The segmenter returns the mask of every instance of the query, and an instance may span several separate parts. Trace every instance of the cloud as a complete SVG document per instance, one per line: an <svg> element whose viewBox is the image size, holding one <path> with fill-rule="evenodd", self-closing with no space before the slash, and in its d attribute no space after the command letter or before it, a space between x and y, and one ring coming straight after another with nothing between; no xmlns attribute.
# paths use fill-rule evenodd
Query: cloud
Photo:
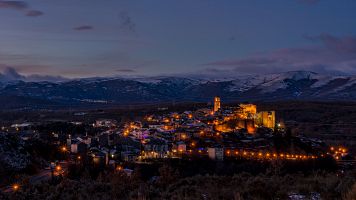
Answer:
<svg viewBox="0 0 356 200"><path fill-rule="evenodd" d="M133 21L132 19L126 11L121 11L119 14L119 25L121 30L125 32L131 33L135 33L136 31L136 25Z"/></svg>
<svg viewBox="0 0 356 200"><path fill-rule="evenodd" d="M115 71L122 73L135 73L138 71L131 69L118 69Z"/></svg>
<svg viewBox="0 0 356 200"><path fill-rule="evenodd" d="M324 46L331 50L342 53L356 53L356 37L354 36L337 37L326 33L324 33L317 36L305 36L305 38L310 40L313 41L318 41L322 42Z"/></svg>
<svg viewBox="0 0 356 200"><path fill-rule="evenodd" d="M30 10L30 8L28 4L26 2L22 1L2 1L0 0L0 9L13 9L18 10L24 13L26 15L24 16L35 17L40 16L44 14L42 11L34 10Z"/></svg>
<svg viewBox="0 0 356 200"><path fill-rule="evenodd" d="M297 0L297 2L309 5L314 5L318 3L319 3L320 0Z"/></svg>
<svg viewBox="0 0 356 200"><path fill-rule="evenodd" d="M44 14L42 11L34 10L29 10L26 14L26 16L33 17L35 17L40 16Z"/></svg>
<svg viewBox="0 0 356 200"><path fill-rule="evenodd" d="M95 28L92 26L87 25L83 25L83 26L74 27L73 29L77 31L80 31L91 30Z"/></svg>
<svg viewBox="0 0 356 200"><path fill-rule="evenodd" d="M22 79L26 78L18 73L17 72L14 68L8 67L3 70L3 73L0 73L0 82L6 82L18 80L24 80Z"/></svg>
<svg viewBox="0 0 356 200"><path fill-rule="evenodd" d="M307 70L321 73L340 74L356 74L356 37L352 36L338 37L327 34L322 34L317 36L307 36L308 39L315 42L319 42L319 44L300 48L290 48L278 49L273 51L251 55L247 57L238 59L222 60L215 61L203 64L205 66L209 69L214 68L223 71L234 71L234 72L250 74L271 73L295 70Z"/></svg>
<svg viewBox="0 0 356 200"><path fill-rule="evenodd" d="M22 1L0 1L0 8L16 9L21 10L26 9L28 8L28 4L26 2Z"/></svg>
<svg viewBox="0 0 356 200"><path fill-rule="evenodd" d="M11 67L5 67L2 73L0 73L0 82L11 82L16 81L35 82L40 82L44 81L55 82L60 82L69 80L69 79L59 76L41 75L35 74L27 76L19 74L15 68Z"/></svg>

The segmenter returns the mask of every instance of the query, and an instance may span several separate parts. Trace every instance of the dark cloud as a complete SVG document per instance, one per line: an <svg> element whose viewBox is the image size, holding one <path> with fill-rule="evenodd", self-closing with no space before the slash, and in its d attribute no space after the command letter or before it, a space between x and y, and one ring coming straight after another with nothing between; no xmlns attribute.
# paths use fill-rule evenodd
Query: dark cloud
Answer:
<svg viewBox="0 0 356 200"><path fill-rule="evenodd" d="M338 37L327 34L322 34L318 36L306 37L310 40L315 41L319 41L321 45L299 48L287 48L275 50L270 52L255 54L245 58L216 61L204 64L209 68L213 67L219 70L230 70L242 73L270 73L295 70L306 70L324 73L352 74L356 74L356 37L349 36L345 37Z"/></svg>
<svg viewBox="0 0 356 200"><path fill-rule="evenodd" d="M126 11L123 11L119 13L119 25L121 30L125 32L131 33L135 33L136 31L136 25L133 21L132 19Z"/></svg>
<svg viewBox="0 0 356 200"><path fill-rule="evenodd" d="M69 79L59 76L41 75L37 74L29 75L30 76L21 75L15 68L11 67L4 67L3 72L0 72L0 82L8 82L17 81L36 82L46 81L55 82L60 82L69 80ZM0 67L2 66L4 65L0 65Z"/></svg>
<svg viewBox="0 0 356 200"><path fill-rule="evenodd" d="M115 71L122 73L136 73L136 70L130 69L118 69Z"/></svg>
<svg viewBox="0 0 356 200"><path fill-rule="evenodd" d="M29 10L26 14L26 16L33 17L35 17L40 16L44 14L42 11L34 10Z"/></svg>
<svg viewBox="0 0 356 200"><path fill-rule="evenodd" d="M74 30L79 31L91 30L95 28L92 26L86 25L82 25L84 26L80 26L73 28Z"/></svg>
<svg viewBox="0 0 356 200"><path fill-rule="evenodd" d="M15 69L10 67L6 67L3 71L3 73L0 73L0 80L1 82L5 82L19 80L23 80L25 77L19 74Z"/></svg>
<svg viewBox="0 0 356 200"><path fill-rule="evenodd" d="M0 8L7 9L13 9L18 10L22 12L27 16L31 17L35 17L40 16L44 14L42 11L34 10L29 10L29 6L26 2L22 1L2 1L0 0Z"/></svg>
<svg viewBox="0 0 356 200"><path fill-rule="evenodd" d="M319 3L320 0L297 0L298 2L309 5L313 5Z"/></svg>
<svg viewBox="0 0 356 200"><path fill-rule="evenodd" d="M0 1L0 8L17 9L21 10L26 9L28 8L28 4L26 2L22 1Z"/></svg>

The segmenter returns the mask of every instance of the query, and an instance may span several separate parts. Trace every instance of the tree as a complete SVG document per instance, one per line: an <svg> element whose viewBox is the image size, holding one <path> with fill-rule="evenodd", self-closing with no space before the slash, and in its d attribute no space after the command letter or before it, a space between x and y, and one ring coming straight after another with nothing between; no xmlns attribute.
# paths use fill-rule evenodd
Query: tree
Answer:
<svg viewBox="0 0 356 200"><path fill-rule="evenodd" d="M159 172L160 176L159 177L158 182L157 182L160 187L164 188L176 181L177 181L179 177L179 173L178 171L173 169L171 166L167 165L163 165L163 166L159 168Z"/></svg>

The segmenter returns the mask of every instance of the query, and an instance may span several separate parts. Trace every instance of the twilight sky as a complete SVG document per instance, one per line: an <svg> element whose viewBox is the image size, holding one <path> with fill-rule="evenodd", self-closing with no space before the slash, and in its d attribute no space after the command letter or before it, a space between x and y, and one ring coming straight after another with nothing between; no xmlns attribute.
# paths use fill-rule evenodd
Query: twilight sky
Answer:
<svg viewBox="0 0 356 200"><path fill-rule="evenodd" d="M269 73L296 70L308 70L321 73L338 74L356 74L356 0L196 0L46 0L0 1L0 72L9 67L13 68L22 74L58 75L68 77L82 77L116 75L149 75L172 74L232 74Z"/></svg>

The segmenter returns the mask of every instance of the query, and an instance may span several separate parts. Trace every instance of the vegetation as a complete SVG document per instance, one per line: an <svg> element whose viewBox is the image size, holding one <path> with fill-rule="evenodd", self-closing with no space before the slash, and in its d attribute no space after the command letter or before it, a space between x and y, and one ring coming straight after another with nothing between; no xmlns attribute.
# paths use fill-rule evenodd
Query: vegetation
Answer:
<svg viewBox="0 0 356 200"><path fill-rule="evenodd" d="M69 173L67 177L61 180L48 181L33 185L24 179L20 182L21 188L15 192L1 194L0 199L15 200L20 199L57 199L88 199L92 200L121 199L240 199L288 199L290 195L304 195L307 199L317 196L323 199L342 199L349 200L354 199L356 188L356 171L340 172L330 168L325 168L321 166L330 166L329 160L324 160L317 163L289 163L285 161L260 163L259 161L232 161L216 162L208 160L195 160L168 160L164 162L152 162L147 164L124 163L118 168L107 168L103 170L82 165L73 165L69 167ZM135 169L129 174L124 168Z"/></svg>
<svg viewBox="0 0 356 200"><path fill-rule="evenodd" d="M354 199L356 187L355 182L355 174L349 174L341 176L334 173L316 172L310 175L296 174L283 175L265 174L253 175L249 173L239 173L232 176L204 175L198 175L191 177L180 177L175 170L167 166L163 166L160 170L160 176L145 181L139 171L135 171L130 177L121 171L115 173L109 172L104 172L94 179L84 175L81 179L75 180L65 179L58 184L47 182L35 185L23 185L19 191L8 194L1 194L0 198L12 200L31 199L99 199L103 200L110 199L286 199L293 194L303 195L308 198L314 195L319 196L323 199L343 199L347 200Z"/></svg>

